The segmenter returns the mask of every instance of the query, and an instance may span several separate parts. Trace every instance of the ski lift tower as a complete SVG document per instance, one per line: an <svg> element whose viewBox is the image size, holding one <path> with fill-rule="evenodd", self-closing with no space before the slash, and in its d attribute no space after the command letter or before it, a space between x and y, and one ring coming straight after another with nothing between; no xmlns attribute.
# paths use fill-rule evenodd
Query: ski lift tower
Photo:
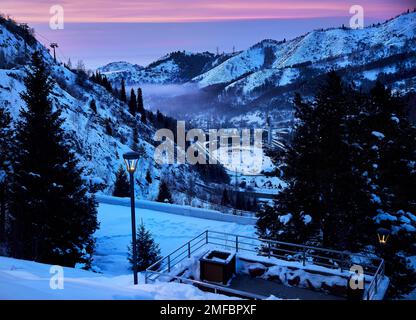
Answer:
<svg viewBox="0 0 416 320"><path fill-rule="evenodd" d="M51 43L50 46L53 50L54 56L54 61L56 64L56 53L55 49L58 48L58 44L56 43Z"/></svg>

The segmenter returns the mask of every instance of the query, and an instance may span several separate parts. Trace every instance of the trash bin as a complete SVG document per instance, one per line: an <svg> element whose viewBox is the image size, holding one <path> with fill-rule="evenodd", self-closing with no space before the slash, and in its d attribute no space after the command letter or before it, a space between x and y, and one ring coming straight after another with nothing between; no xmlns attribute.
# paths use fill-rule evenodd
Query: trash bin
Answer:
<svg viewBox="0 0 416 320"><path fill-rule="evenodd" d="M231 278L235 274L236 266L236 262L235 253L212 250L203 256L200 260L200 279L203 281L207 281L225 284L227 284Z"/></svg>

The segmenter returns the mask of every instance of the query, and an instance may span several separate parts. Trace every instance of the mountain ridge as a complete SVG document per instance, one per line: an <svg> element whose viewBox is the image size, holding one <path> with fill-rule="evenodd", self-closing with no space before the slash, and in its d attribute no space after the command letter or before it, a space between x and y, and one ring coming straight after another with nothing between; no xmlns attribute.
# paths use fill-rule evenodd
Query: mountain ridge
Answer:
<svg viewBox="0 0 416 320"><path fill-rule="evenodd" d="M163 85L179 84L183 87L191 88L193 92L178 92L174 97L162 97L144 92L148 103L151 107L203 125L204 119L215 113L218 123L234 125L241 123L248 123L259 115L264 120L251 122L261 126L265 124L264 118L267 112L276 121L280 121L284 117L291 117L291 100L296 90L309 97L315 88L314 82L319 81L323 74L333 69L343 73L345 80L368 89L374 81L380 77L397 92L404 94L416 88L416 12L409 12L397 16L384 22L361 29L352 29L344 27L314 30L290 40L281 40L265 39L242 51L217 58L215 63L207 64L201 73L191 79L183 78L178 81L174 76L168 75L163 78L149 70L147 77L158 79L152 83ZM105 74L116 85L121 81L120 74L116 75L110 71ZM135 87L150 83L137 78L129 83ZM178 65L172 74L179 74Z"/></svg>

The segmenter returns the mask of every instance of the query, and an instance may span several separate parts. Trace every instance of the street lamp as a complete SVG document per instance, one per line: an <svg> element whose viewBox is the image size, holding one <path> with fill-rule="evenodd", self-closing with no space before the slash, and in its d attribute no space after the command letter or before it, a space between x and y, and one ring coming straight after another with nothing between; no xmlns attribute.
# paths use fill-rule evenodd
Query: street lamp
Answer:
<svg viewBox="0 0 416 320"><path fill-rule="evenodd" d="M136 152L129 152L122 155L125 162L127 170L130 176L130 187L131 209L131 219L132 235L133 257L133 265L134 285L138 285L137 264L137 258L136 235L136 226L135 211L134 178L134 173L136 169L138 161L140 154Z"/></svg>
<svg viewBox="0 0 416 320"><path fill-rule="evenodd" d="M379 228L377 231L378 240L380 245L386 245L387 242L390 234L390 231L384 228Z"/></svg>

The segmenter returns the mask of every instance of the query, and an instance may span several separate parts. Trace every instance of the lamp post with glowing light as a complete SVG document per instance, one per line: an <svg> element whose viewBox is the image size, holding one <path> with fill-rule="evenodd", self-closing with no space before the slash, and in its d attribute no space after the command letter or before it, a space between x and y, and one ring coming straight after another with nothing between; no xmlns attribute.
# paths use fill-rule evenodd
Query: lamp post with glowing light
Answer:
<svg viewBox="0 0 416 320"><path fill-rule="evenodd" d="M138 161L140 154L136 152L130 152L123 154L123 156L126 166L128 172L130 177L130 187L131 209L131 216L132 238L132 244L133 250L132 254L133 258L133 265L134 285L138 285L137 264L137 258L136 235L136 226L135 211L134 178L134 173L136 169Z"/></svg>

